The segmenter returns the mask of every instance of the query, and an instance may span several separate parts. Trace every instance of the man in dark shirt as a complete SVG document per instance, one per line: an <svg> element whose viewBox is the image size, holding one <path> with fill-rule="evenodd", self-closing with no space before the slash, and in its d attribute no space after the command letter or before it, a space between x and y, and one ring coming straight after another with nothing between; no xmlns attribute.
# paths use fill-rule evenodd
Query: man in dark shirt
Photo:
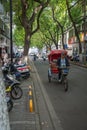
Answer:
<svg viewBox="0 0 87 130"><path fill-rule="evenodd" d="M61 70L62 68L66 68L70 66L68 58L67 58L65 53L63 51L61 54L61 58L60 56L57 61L57 65L59 70L59 75L58 73L59 78L58 76L59 82L61 82Z"/></svg>

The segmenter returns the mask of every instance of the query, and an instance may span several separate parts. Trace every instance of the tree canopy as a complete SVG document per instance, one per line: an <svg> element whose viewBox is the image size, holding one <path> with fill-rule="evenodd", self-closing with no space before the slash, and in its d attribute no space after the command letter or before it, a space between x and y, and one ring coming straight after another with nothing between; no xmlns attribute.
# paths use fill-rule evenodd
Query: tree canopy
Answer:
<svg viewBox="0 0 87 130"><path fill-rule="evenodd" d="M32 0L16 0L18 1L12 0L13 14L13 22L16 26L14 33L14 40L17 45L23 45L24 47L24 54L27 55L29 47L34 45L40 48L44 46L45 45L49 46L53 44L55 44L56 48L58 48L58 41L60 40L60 36L62 36L62 44L64 47L64 32L70 25L74 26L75 32L77 36L78 41L80 42L79 38L79 34L77 29L77 25L79 25L82 21L82 16L83 12L82 11L84 6L84 0L63 0L61 3L61 0ZM9 1L3 1L1 0L6 10L6 12L8 11L9 13Z"/></svg>

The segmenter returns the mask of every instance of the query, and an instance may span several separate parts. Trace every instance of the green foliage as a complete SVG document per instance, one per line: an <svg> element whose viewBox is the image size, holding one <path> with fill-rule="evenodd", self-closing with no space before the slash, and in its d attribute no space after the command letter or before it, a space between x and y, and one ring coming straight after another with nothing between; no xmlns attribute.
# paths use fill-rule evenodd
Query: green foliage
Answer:
<svg viewBox="0 0 87 130"><path fill-rule="evenodd" d="M33 35L31 39L31 46L34 46L40 49L43 47L43 43L42 38L43 36L41 32L39 31Z"/></svg>
<svg viewBox="0 0 87 130"><path fill-rule="evenodd" d="M21 46L19 45L24 46L24 38L25 36L24 29L20 29L16 28L14 32L14 41L17 46Z"/></svg>
<svg viewBox="0 0 87 130"><path fill-rule="evenodd" d="M40 21L40 31L33 35L31 41L31 46L37 46L38 48L42 48L44 43L44 39L45 39L45 43L48 42L48 39L51 40L51 37L49 32L51 32L53 36L55 35L54 39L55 38L56 40L56 32L61 33L60 28L57 27L57 23L53 21L52 12L52 10L50 9L54 8L54 13L55 17L61 24L64 28L65 29L72 24L71 23L71 22L68 15L66 5L66 0L50 0L50 2L49 7L45 8L44 11L41 16ZM22 0L12 0L12 11L14 12L13 15L13 21L16 25L17 27L14 33L14 39L17 45L24 45L25 33L22 25L20 21L21 21L22 10L21 1ZM78 3L82 1L83 0L79 0L79 2L73 7L74 3L78 1L78 0L68 0L69 4L69 7L72 7L70 11L73 18L76 23L79 24L81 22L82 8L82 4L80 3ZM38 6L37 2L36 2L32 0L26 0L28 7L26 11L27 20L29 20L36 6ZM6 12L9 12L10 6L9 0L0 0L2 3L4 7ZM31 27L32 27L33 29L37 27L36 26L37 24L35 19ZM40 0L41 1L43 2L43 0ZM37 19L37 14L36 17ZM44 0L45 1L47 0Z"/></svg>
<svg viewBox="0 0 87 130"><path fill-rule="evenodd" d="M71 14L73 18L74 21L78 24L81 18L82 14L82 7L81 0L79 2L71 8ZM73 1L73 5L75 2L77 1Z"/></svg>
<svg viewBox="0 0 87 130"><path fill-rule="evenodd" d="M9 5L10 5L8 0L0 0L0 3L3 5L5 12L9 12L10 8Z"/></svg>

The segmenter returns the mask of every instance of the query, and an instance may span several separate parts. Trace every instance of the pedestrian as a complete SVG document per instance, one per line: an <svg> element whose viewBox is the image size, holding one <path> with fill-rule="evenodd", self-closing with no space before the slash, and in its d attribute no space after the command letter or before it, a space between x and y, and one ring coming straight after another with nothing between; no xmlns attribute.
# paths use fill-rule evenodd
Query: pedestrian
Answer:
<svg viewBox="0 0 87 130"><path fill-rule="evenodd" d="M34 61L36 61L36 54L34 54Z"/></svg>
<svg viewBox="0 0 87 130"><path fill-rule="evenodd" d="M5 53L4 51L1 55L1 57L2 67L4 64L4 57Z"/></svg>
<svg viewBox="0 0 87 130"><path fill-rule="evenodd" d="M4 58L4 63L7 63L8 61L8 55L5 51Z"/></svg>
<svg viewBox="0 0 87 130"><path fill-rule="evenodd" d="M58 78L59 82L61 82L61 70L62 68L66 68L70 66L68 58L66 56L65 52L63 52L61 53L61 57L59 57L57 61L58 71L59 69Z"/></svg>

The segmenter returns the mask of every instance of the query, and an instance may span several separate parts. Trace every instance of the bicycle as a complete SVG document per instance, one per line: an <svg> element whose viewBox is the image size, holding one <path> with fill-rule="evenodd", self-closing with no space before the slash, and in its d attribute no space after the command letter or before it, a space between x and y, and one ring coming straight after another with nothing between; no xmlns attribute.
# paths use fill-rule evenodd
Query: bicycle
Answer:
<svg viewBox="0 0 87 130"><path fill-rule="evenodd" d="M61 68L61 81L64 85L64 90L67 91L68 89L68 81L67 77L69 70L69 68Z"/></svg>

